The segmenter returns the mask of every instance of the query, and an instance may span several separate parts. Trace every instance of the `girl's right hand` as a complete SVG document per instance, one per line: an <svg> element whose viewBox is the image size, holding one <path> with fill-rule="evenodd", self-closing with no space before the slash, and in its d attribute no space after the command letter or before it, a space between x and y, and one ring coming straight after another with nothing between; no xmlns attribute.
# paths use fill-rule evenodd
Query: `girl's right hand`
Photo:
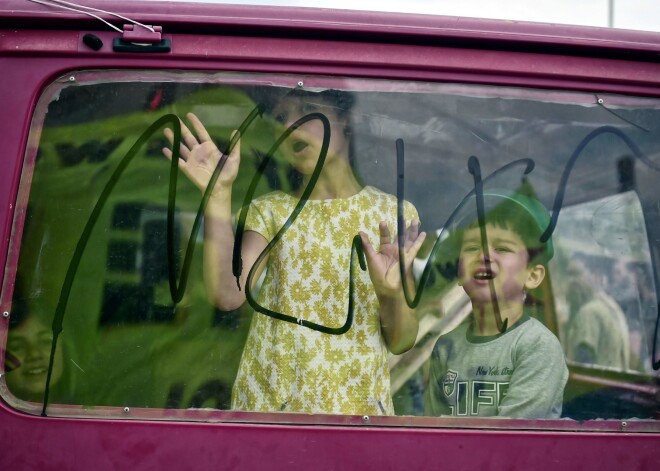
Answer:
<svg viewBox="0 0 660 471"><path fill-rule="evenodd" d="M193 134L185 124L181 121L181 137L180 154L178 162L178 167L203 193L209 184L212 175L222 155L198 117L192 113L187 113L187 117L192 125L198 137ZM240 140L238 140L228 157L212 191L212 196L218 194L224 190L229 190L237 176L240 160ZM174 132L169 128L165 128L164 134L172 146L174 141ZM172 159L172 149L163 147L162 152L168 159ZM232 138L233 138L237 131L233 131Z"/></svg>

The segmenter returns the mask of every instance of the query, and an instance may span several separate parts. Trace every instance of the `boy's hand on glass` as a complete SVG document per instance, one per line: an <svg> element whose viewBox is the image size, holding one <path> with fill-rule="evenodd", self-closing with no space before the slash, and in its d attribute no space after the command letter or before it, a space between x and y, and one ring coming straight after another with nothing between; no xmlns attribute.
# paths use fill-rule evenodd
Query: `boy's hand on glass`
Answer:
<svg viewBox="0 0 660 471"><path fill-rule="evenodd" d="M222 155L202 123L197 116L188 112L187 116L197 136L197 138L185 124L181 121L181 137L180 154L178 162L179 168L201 191L205 191ZM237 175L240 162L240 140L238 140L228 157L212 191L213 196L223 190L230 189ZM164 134L172 146L174 141L174 132L169 128L165 128ZM168 159L172 159L172 150L168 148L163 148L162 152ZM237 131L233 131L232 138L233 138Z"/></svg>
<svg viewBox="0 0 660 471"><path fill-rule="evenodd" d="M380 234L380 247L378 251L374 249L365 233L360 232L370 277L378 297L392 297L401 296L403 292L400 273L398 240L392 239L389 228L386 222L382 221L379 226ZM426 236L425 232L419 232L419 221L413 220L405 232L403 251L404 251L404 271L408 276L412 276L412 264Z"/></svg>

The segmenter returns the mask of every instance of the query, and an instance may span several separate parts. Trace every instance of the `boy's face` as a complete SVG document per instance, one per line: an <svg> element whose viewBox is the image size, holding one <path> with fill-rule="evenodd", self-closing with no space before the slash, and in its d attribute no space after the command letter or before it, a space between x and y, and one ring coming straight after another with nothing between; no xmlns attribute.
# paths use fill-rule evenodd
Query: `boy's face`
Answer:
<svg viewBox="0 0 660 471"><path fill-rule="evenodd" d="M467 229L464 234L459 257L459 283L464 289L473 303L484 305L496 300L503 303L523 303L523 290L536 288L543 280L545 273L543 265L529 265L527 248L520 236L511 230L487 223L486 228L488 247L488 253L483 255L480 227ZM491 290L491 280L495 291Z"/></svg>

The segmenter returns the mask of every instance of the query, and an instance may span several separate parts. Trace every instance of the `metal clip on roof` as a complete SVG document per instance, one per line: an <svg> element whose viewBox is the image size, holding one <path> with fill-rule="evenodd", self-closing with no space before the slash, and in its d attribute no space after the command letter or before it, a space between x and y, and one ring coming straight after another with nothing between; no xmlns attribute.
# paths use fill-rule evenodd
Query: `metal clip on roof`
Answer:
<svg viewBox="0 0 660 471"><path fill-rule="evenodd" d="M113 50L116 52L130 52L157 53L170 52L171 48L171 41L167 38L162 38L162 27L158 26L152 26L151 29L131 24L124 24L123 29L122 38L115 38L113 42Z"/></svg>
<svg viewBox="0 0 660 471"><path fill-rule="evenodd" d="M123 34L122 39L127 42L135 43L152 44L161 42L162 38L161 35L162 27L158 26L152 26L153 31L148 29L131 24L125 24L123 27Z"/></svg>

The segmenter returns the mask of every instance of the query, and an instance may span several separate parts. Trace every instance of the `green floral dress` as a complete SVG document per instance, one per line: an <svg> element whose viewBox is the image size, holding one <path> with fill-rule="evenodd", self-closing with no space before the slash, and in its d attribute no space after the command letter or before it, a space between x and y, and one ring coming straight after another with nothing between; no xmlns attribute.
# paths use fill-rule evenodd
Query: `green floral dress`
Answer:
<svg viewBox="0 0 660 471"><path fill-rule="evenodd" d="M393 414L388 363L388 352L381 334L378 302L368 273L361 271L356 262L354 270L356 281L354 320L352 327L343 335L324 334L294 323L281 321L255 312L232 395L232 407L239 410L372 415ZM264 280L257 299L260 305L274 311L330 327L339 327L345 323L348 311L349 265L353 237L363 230L378 249L380 220L386 220L394 237L396 230L396 198L368 185L352 197L326 200L309 200L296 220L270 252ZM290 215L299 200L282 192L273 192L255 200L250 206L245 228L260 233L270 242ZM406 202L404 211L407 224L418 215L414 207Z"/></svg>

